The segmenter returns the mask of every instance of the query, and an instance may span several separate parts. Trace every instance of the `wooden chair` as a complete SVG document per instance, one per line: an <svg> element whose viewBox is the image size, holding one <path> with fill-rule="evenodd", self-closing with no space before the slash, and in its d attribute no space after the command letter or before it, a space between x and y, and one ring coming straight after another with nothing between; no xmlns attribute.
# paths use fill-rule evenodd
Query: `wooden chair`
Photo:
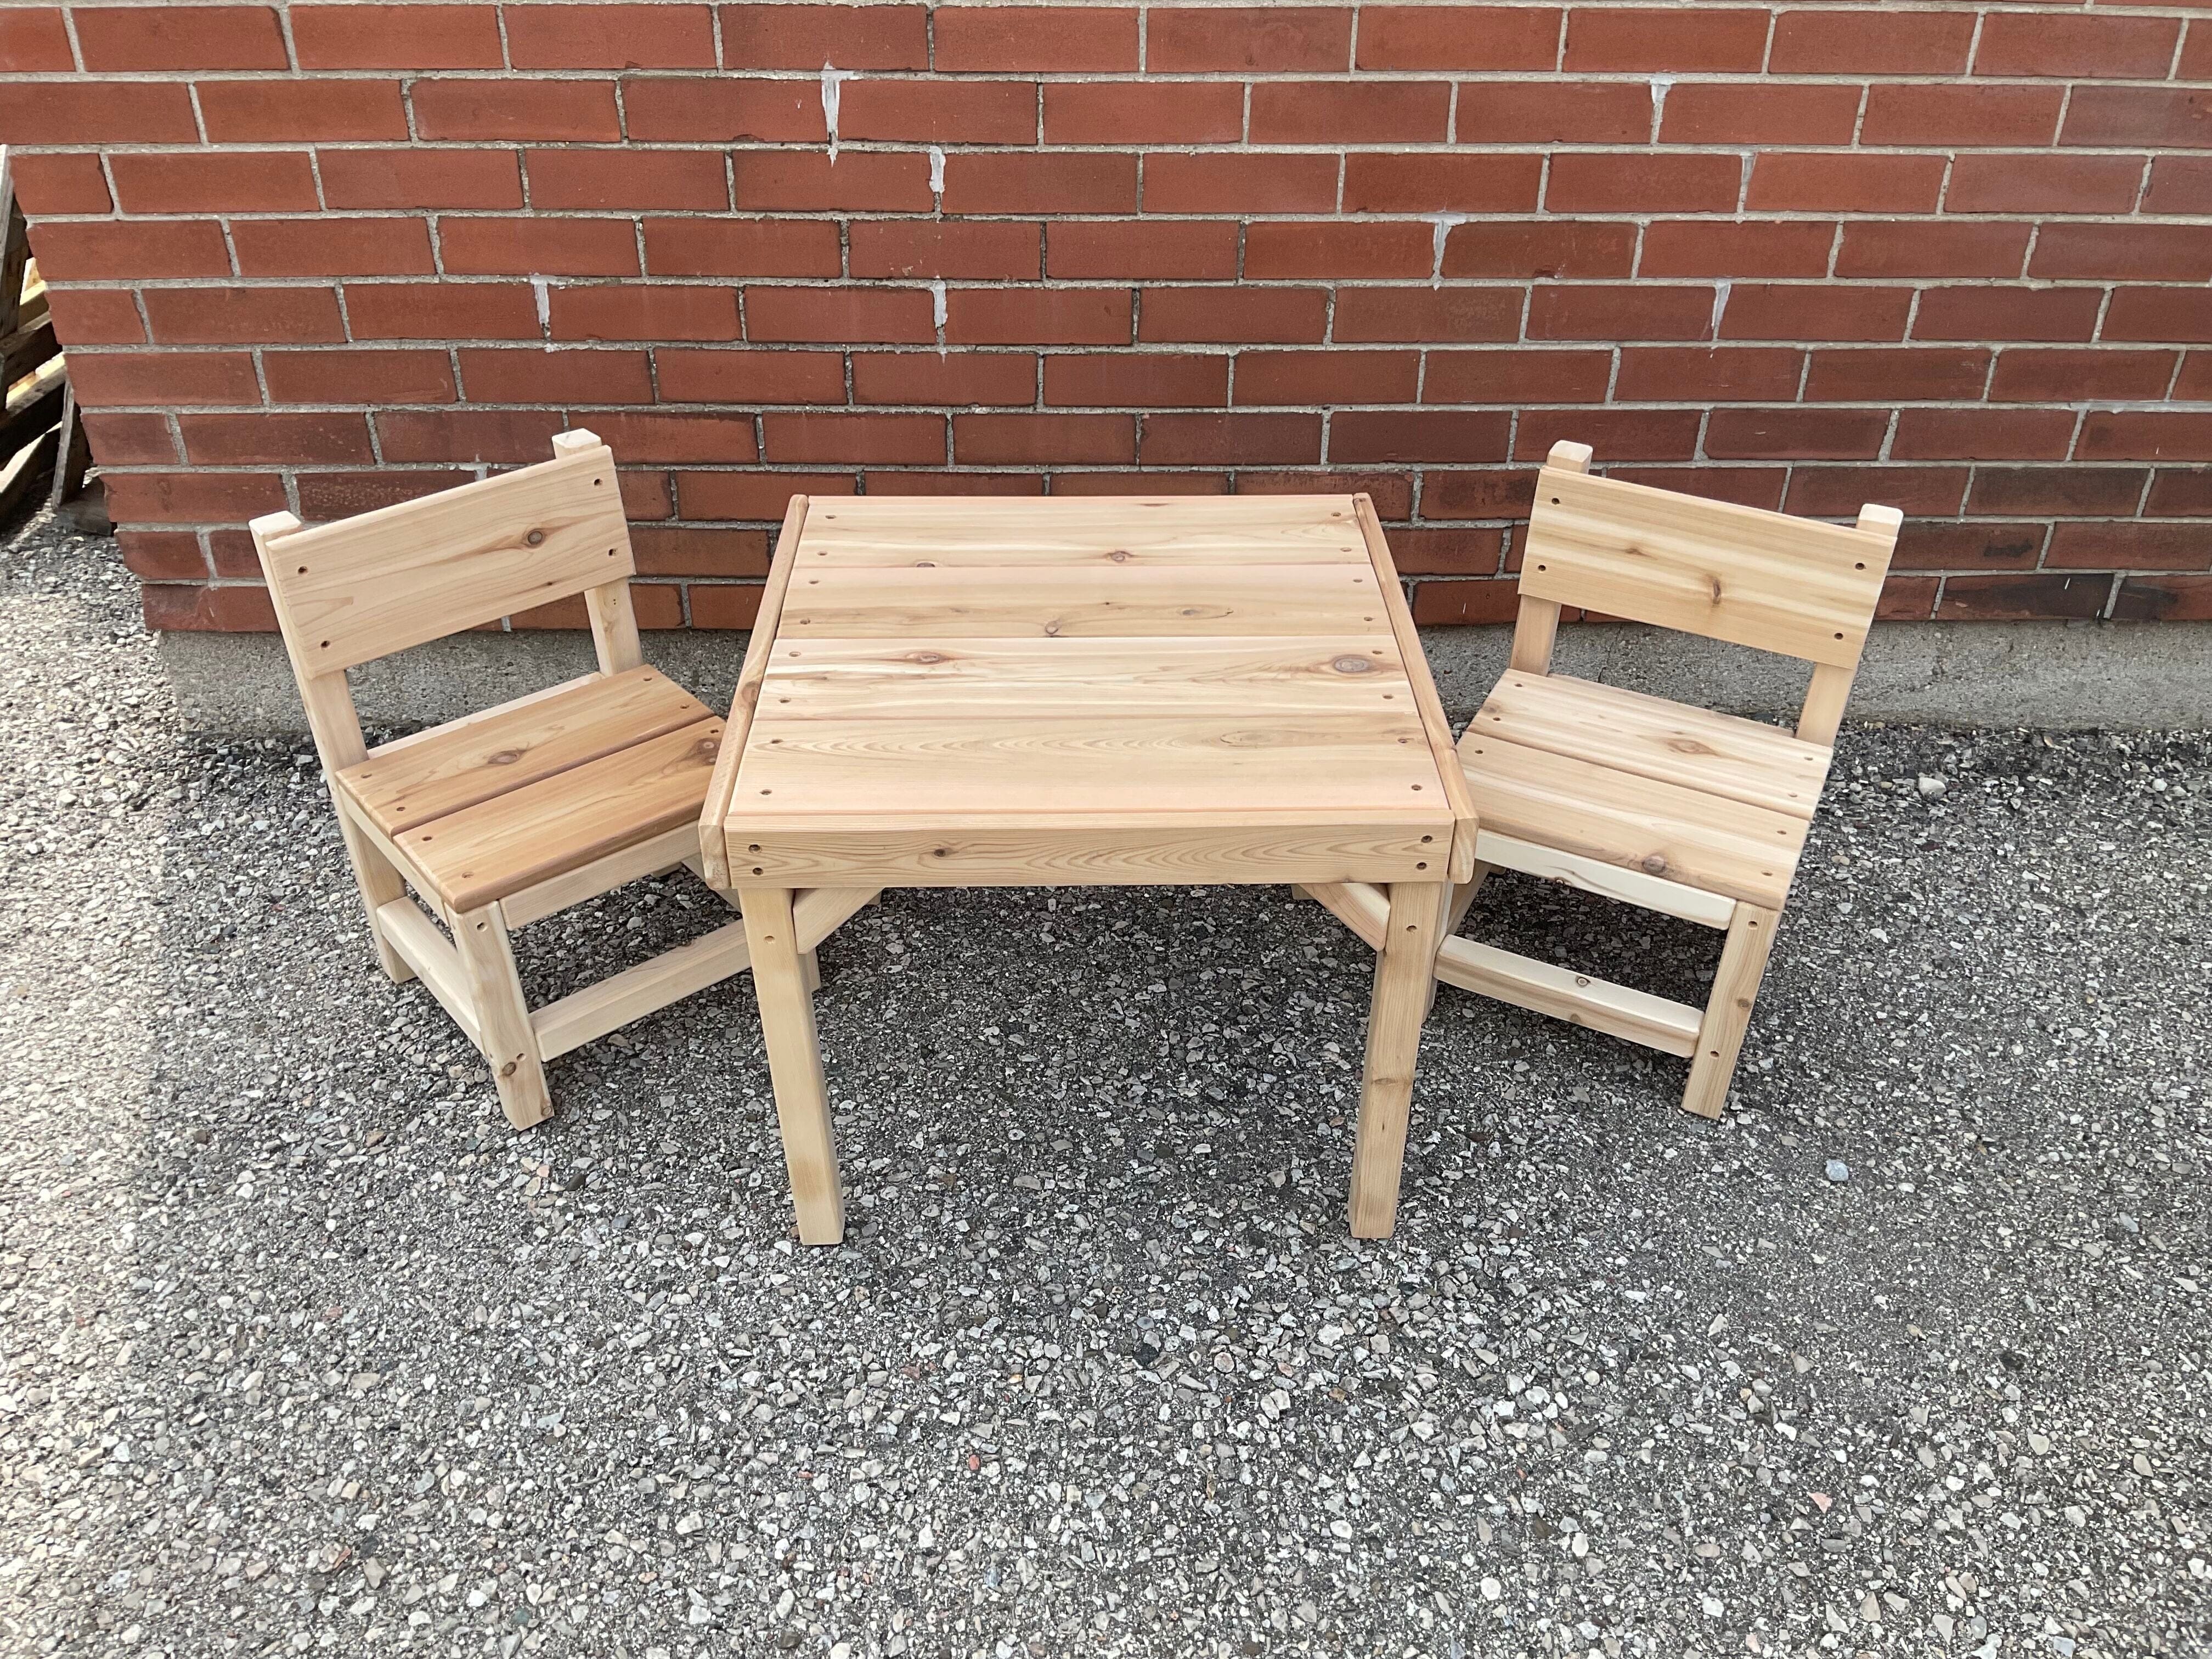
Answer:
<svg viewBox="0 0 2212 1659"><path fill-rule="evenodd" d="M1455 889L1449 925L1455 934L1491 869L1516 869L1727 932L1708 1004L1701 1010L1464 939L1448 938L1438 960L1438 980L1692 1060L1683 1105L1710 1118L1723 1108L1780 915L1832 757L1832 749L1901 523L1897 509L1869 504L1850 529L1587 475L1589 447L1560 442L1540 472L1523 556L1510 667L1466 730L1459 747L1478 821L1474 881ZM1799 658L1814 667L1794 732L1550 672L1554 635L1563 605ZM1315 894L1358 927L1374 925L1375 900L1342 889Z"/></svg>
<svg viewBox="0 0 2212 1659"><path fill-rule="evenodd" d="M741 921L535 1011L526 1006L510 946L511 930L641 878L698 860L697 823L723 726L704 705L642 662L629 584L635 568L611 453L589 431L556 435L555 460L311 530L287 513L257 520L251 526L383 969L397 981L418 976L486 1056L509 1122L523 1128L550 1115L544 1062L747 966ZM599 671L373 750L366 746L345 674L351 666L580 592L586 601ZM410 887L451 934L442 933L406 890Z"/></svg>

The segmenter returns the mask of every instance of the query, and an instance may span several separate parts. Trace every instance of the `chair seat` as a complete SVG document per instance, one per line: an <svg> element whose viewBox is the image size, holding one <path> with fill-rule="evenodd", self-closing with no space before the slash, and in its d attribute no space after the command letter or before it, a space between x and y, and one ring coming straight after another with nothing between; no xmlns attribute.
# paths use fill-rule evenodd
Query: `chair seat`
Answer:
<svg viewBox="0 0 2212 1659"><path fill-rule="evenodd" d="M1470 724L1458 747L1480 824L1484 831L1602 861L1771 910L1783 906L1832 753L1772 726L1567 677L1509 671Z"/></svg>
<svg viewBox="0 0 2212 1659"><path fill-rule="evenodd" d="M596 675L381 747L335 775L348 800L414 866L441 902L454 911L474 909L669 831L699 815L723 727L703 704L649 666L613 675Z"/></svg>

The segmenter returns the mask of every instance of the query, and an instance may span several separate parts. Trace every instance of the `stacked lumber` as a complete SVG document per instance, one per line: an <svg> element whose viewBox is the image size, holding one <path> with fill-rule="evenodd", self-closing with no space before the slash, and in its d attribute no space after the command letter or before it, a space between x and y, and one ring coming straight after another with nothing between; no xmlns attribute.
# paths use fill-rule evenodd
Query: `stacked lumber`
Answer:
<svg viewBox="0 0 2212 1659"><path fill-rule="evenodd" d="M0 147L0 386L5 390L4 411L0 411L0 519L51 482L49 501L58 507L81 487L88 458L52 324L45 284L31 256L24 217L15 200L7 149Z"/></svg>

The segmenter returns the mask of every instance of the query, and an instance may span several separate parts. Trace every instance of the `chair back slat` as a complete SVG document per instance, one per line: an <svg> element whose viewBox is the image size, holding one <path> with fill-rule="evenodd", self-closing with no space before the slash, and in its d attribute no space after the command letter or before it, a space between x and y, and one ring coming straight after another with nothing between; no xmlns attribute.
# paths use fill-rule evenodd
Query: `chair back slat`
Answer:
<svg viewBox="0 0 2212 1659"><path fill-rule="evenodd" d="M588 434L567 434L554 460L316 528L285 532L283 522L257 524L256 538L274 605L294 660L303 677L340 670L629 577L635 568L612 454Z"/></svg>
<svg viewBox="0 0 2212 1659"><path fill-rule="evenodd" d="M1894 543L1894 532L1837 526L1589 475L1554 464L1540 471L1520 577L1521 595L1839 667L1856 665L1870 625Z"/></svg>

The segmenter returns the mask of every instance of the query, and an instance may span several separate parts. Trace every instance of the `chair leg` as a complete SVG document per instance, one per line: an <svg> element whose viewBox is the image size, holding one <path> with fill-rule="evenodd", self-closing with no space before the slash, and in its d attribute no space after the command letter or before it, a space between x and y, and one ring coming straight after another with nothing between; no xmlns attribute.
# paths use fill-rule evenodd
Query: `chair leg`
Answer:
<svg viewBox="0 0 2212 1659"><path fill-rule="evenodd" d="M341 807L336 811L343 842L365 910L380 966L391 980L403 983L416 978L416 973L385 937L377 913L382 905L404 896L406 890L402 874L364 835Z"/></svg>
<svg viewBox="0 0 2212 1659"><path fill-rule="evenodd" d="M1717 1118L1723 1109L1769 956L1779 912L1739 902L1735 908L1700 1030L1683 1103L1687 1110L1708 1118Z"/></svg>
<svg viewBox="0 0 2212 1659"><path fill-rule="evenodd" d="M1393 1231L1420 1036L1433 989L1435 965L1451 890L1449 883L1393 884L1383 947L1378 955L1370 1019L1349 1206L1350 1229L1356 1237L1384 1237Z"/></svg>
<svg viewBox="0 0 2212 1659"><path fill-rule="evenodd" d="M455 934L478 1025L480 1045L493 1074L501 1105L512 1127L526 1128L552 1115L538 1043L515 965L501 905L495 903L456 917Z"/></svg>
<svg viewBox="0 0 2212 1659"><path fill-rule="evenodd" d="M1465 921L1489 874L1493 872L1495 866L1477 862L1469 882L1454 887L1444 927L1445 936L1455 935Z"/></svg>
<svg viewBox="0 0 2212 1659"><path fill-rule="evenodd" d="M791 890L748 887L738 893L773 1085L781 1138L801 1240L808 1244L836 1244L842 1238L843 1223L837 1157L814 1016L796 936Z"/></svg>

